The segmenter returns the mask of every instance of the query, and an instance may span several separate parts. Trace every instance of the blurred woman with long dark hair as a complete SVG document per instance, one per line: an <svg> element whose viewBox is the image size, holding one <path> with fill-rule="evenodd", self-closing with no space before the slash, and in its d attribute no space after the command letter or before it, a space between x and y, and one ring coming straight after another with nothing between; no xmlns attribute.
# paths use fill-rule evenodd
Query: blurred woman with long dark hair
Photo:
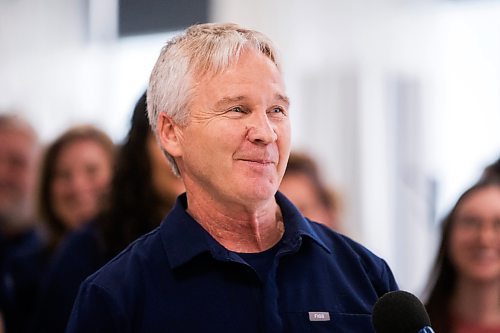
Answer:
<svg viewBox="0 0 500 333"><path fill-rule="evenodd" d="M426 305L433 326L438 333L500 333L500 182L495 178L482 181L464 192L443 222L442 236L438 254L433 269L428 289L429 295Z"/></svg>

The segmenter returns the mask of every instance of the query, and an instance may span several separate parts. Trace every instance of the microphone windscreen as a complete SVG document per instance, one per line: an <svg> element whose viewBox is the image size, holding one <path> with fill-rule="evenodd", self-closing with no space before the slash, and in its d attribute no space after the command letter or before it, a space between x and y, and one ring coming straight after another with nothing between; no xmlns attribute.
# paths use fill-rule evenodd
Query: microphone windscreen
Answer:
<svg viewBox="0 0 500 333"><path fill-rule="evenodd" d="M372 323L377 333L417 333L425 327L430 325L430 320L425 308L419 299L414 295L405 291L393 291L385 294L377 300L373 308Z"/></svg>

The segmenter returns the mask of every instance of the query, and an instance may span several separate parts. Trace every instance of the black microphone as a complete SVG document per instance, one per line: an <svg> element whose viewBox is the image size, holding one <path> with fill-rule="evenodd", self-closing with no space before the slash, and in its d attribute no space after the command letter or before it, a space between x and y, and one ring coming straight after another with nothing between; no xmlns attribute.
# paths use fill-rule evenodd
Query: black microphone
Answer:
<svg viewBox="0 0 500 333"><path fill-rule="evenodd" d="M406 291L393 291L385 294L377 300L373 308L372 323L377 333L434 333L431 327L429 316L424 306L416 296Z"/></svg>

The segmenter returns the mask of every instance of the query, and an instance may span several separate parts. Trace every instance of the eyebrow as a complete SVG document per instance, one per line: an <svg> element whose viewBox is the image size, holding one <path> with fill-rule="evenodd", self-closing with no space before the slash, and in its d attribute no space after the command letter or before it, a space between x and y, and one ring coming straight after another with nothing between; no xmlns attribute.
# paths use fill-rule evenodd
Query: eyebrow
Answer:
<svg viewBox="0 0 500 333"><path fill-rule="evenodd" d="M245 100L245 97L243 96L238 96L236 97L224 97L218 101L216 102L215 107L217 108L224 107L224 106L240 102L243 100Z"/></svg>
<svg viewBox="0 0 500 333"><path fill-rule="evenodd" d="M284 95L278 94L276 94L275 97L276 99L280 100L285 104L288 106L290 105L290 101L288 97Z"/></svg>
<svg viewBox="0 0 500 333"><path fill-rule="evenodd" d="M247 97L243 96L237 96L235 97L224 97L215 103L215 107L218 108L235 103L237 103L243 101L247 99ZM283 103L288 107L290 103L289 99L287 96L280 94L276 93L275 98Z"/></svg>

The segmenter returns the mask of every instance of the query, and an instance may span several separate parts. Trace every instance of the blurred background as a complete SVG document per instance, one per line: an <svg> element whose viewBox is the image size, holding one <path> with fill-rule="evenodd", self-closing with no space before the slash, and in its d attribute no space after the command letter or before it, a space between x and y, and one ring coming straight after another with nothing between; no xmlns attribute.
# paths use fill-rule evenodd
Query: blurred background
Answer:
<svg viewBox="0 0 500 333"><path fill-rule="evenodd" d="M500 156L500 1L468 0L195 0L186 1L154 0L0 0L0 112L15 111L26 116L35 126L44 142L49 142L71 125L84 122L98 125L119 143L127 131L133 106L146 87L150 72L162 46L178 31L193 23L230 21L262 31L275 42L281 54L287 87L292 103L293 149L309 152L318 160L326 180L343 196L344 208L343 226L347 234L387 260L402 288L418 293L425 284L438 240L440 220L464 189L478 179L483 168Z"/></svg>

